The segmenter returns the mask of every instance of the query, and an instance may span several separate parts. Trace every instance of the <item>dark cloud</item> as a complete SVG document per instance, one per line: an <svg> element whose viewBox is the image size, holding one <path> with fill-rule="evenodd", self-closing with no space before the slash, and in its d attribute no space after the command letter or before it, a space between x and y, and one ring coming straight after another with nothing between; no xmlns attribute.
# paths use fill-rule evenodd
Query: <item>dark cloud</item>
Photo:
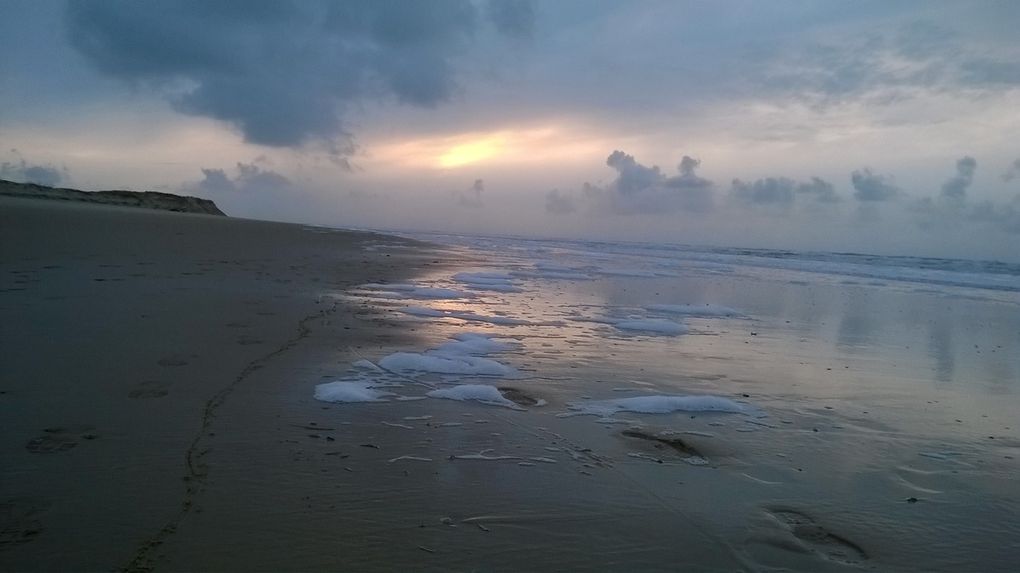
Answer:
<svg viewBox="0 0 1020 573"><path fill-rule="evenodd" d="M607 157L606 164L617 171L618 177L607 186L599 186L586 183L583 189L584 198L601 211L608 211L621 214L649 213L666 214L680 211L695 212L707 212L714 208L712 182L697 175L696 170L700 164L698 160L685 155L677 168L678 175L667 177L658 166L646 166L637 162L633 156L617 150Z"/></svg>
<svg viewBox="0 0 1020 573"><path fill-rule="evenodd" d="M795 199L796 181L782 177L778 178L768 177L748 183L738 179L734 179L731 186L731 195L741 202L753 205L769 205L778 207L785 210L791 207Z"/></svg>
<svg viewBox="0 0 1020 573"><path fill-rule="evenodd" d="M1007 182L1011 181L1019 177L1020 177L1020 158L1017 158L1011 165L1007 171L1003 174L1002 179Z"/></svg>
<svg viewBox="0 0 1020 573"><path fill-rule="evenodd" d="M784 212L791 210L800 197L810 201L809 208L817 208L818 204L831 204L838 203L840 199L836 193L832 184L818 177L812 177L808 182L800 182L784 177L767 177L750 182L745 182L739 179L734 179L731 185L730 195L739 202L747 205L771 207Z"/></svg>
<svg viewBox="0 0 1020 573"><path fill-rule="evenodd" d="M484 188L484 181L481 179L476 179L469 189L463 191L459 191L455 193L458 205L470 208L480 208L484 206L483 196Z"/></svg>
<svg viewBox="0 0 1020 573"><path fill-rule="evenodd" d="M967 203L965 197L950 201L938 201L931 198L924 198L911 205L910 210L914 215L916 223L923 229L936 231L952 227L958 227L966 223L980 223L1010 234L1020 234L1020 194L1007 202L984 201L974 204Z"/></svg>
<svg viewBox="0 0 1020 573"><path fill-rule="evenodd" d="M343 119L345 108L364 99L391 96L405 104L429 107L445 102L456 89L455 59L468 50L482 19L477 6L469 0L435 0L428 2L393 0L348 0L343 2L280 0L156 0L152 1L112 0L101 2L70 2L66 26L71 44L101 71L129 82L155 86L166 93L176 109L182 112L223 120L237 127L249 142L272 146L297 146L313 141L340 144L332 150L340 154L351 152ZM501 31L525 34L533 15L528 2L494 3L486 12Z"/></svg>
<svg viewBox="0 0 1020 573"><path fill-rule="evenodd" d="M535 10L534 3L530 0L490 0L487 5L487 11L490 19L497 30L509 36L518 37L531 37L535 22Z"/></svg>
<svg viewBox="0 0 1020 573"><path fill-rule="evenodd" d="M17 182L30 183L54 187L66 182L68 178L66 168L61 169L51 165L28 164L16 149L9 152L14 156L14 161L6 161L0 164L0 179L5 179Z"/></svg>
<svg viewBox="0 0 1020 573"><path fill-rule="evenodd" d="M635 214L639 213L666 214L682 211L700 213L711 211L715 206L712 181L698 175L697 170L702 161L685 155L676 167L677 175L668 176L656 165L643 165L632 156L617 149L606 158L606 164L616 170L616 178L606 185L597 185L585 183L581 189L580 202L589 210L596 213ZM553 190L546 195L546 208L548 212L561 214L571 212L576 208L573 197Z"/></svg>
<svg viewBox="0 0 1020 573"><path fill-rule="evenodd" d="M546 194L546 199L545 206L546 212L557 215L563 215L575 212L577 208L573 195L561 193L558 189L553 189Z"/></svg>
<svg viewBox="0 0 1020 573"><path fill-rule="evenodd" d="M901 192L898 187L892 184L889 177L880 175L874 173L868 168L854 171L851 175L851 181L855 191L854 196L858 201L865 202L878 202L890 200L898 196Z"/></svg>
<svg viewBox="0 0 1020 573"><path fill-rule="evenodd" d="M634 157L616 149L606 160L606 164L616 170L620 174L614 184L615 190L624 195L636 193L649 188L665 179L658 166L647 167L638 163Z"/></svg>
<svg viewBox="0 0 1020 573"><path fill-rule="evenodd" d="M793 40L776 53L776 57L761 68L764 73L749 72L749 78L770 92L803 101L816 108L857 100L880 105L900 103L905 99L912 99L924 92L972 97L975 92L1000 92L1020 87L1020 63L1010 56L1008 49L992 49L943 24L922 20L913 20L894 27L875 26L870 29L857 29L847 34L837 33L799 41ZM1004 17L1015 18L1015 13Z"/></svg>
<svg viewBox="0 0 1020 573"><path fill-rule="evenodd" d="M974 205L967 214L971 220L988 223L1003 231L1013 234L1020 234L1020 195L1016 195L1009 203L996 203L987 201Z"/></svg>
<svg viewBox="0 0 1020 573"><path fill-rule="evenodd" d="M223 169L215 168L202 168L203 179L195 183L185 185L184 190L191 192L196 192L203 195L246 194L277 194L281 192L293 191L295 188L290 179L272 170L264 170L255 164L236 163L236 175L230 176Z"/></svg>
<svg viewBox="0 0 1020 573"><path fill-rule="evenodd" d="M695 170L700 167L701 161L685 155L678 166L679 176L668 178L664 181L664 186L675 189L696 190L706 190L712 187L712 182L696 175Z"/></svg>
<svg viewBox="0 0 1020 573"><path fill-rule="evenodd" d="M837 203L841 200L839 196L835 191L834 186L830 183L818 177L812 177L810 181L799 183L796 188L796 192L801 195L811 197L818 203L826 203L828 204Z"/></svg>
<svg viewBox="0 0 1020 573"><path fill-rule="evenodd" d="M965 199L967 190L970 186L973 180L977 165L976 161L973 157L965 156L957 161L956 166L957 174L944 183L941 190L941 194L945 199L960 201Z"/></svg>
<svg viewBox="0 0 1020 573"><path fill-rule="evenodd" d="M657 165L648 166L640 163L632 156L618 150L606 157L606 164L616 170L618 176L607 186L596 186L584 183L583 196L600 211L608 211L621 214L648 213L666 214L679 211L706 212L713 209L712 181L698 176L696 170L702 161L684 155L677 167L678 174L667 177Z"/></svg>
<svg viewBox="0 0 1020 573"><path fill-rule="evenodd" d="M1013 234L1020 233L1020 195L1014 196L1011 201L1001 202L987 200L979 203L972 203L968 201L967 191L971 184L977 168L977 161L968 155L956 161L957 174L945 182L938 197L925 197L910 204L908 208L921 228L933 230L962 225L968 222L985 224L1001 231ZM1016 160L1013 167L1020 168L1020 160Z"/></svg>

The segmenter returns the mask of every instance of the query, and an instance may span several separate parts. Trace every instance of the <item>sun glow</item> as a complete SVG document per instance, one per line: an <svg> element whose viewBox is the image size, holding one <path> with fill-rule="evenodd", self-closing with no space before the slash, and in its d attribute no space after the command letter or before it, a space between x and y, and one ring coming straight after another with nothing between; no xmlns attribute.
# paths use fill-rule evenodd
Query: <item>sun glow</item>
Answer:
<svg viewBox="0 0 1020 573"><path fill-rule="evenodd" d="M603 154L607 144L600 136L575 126L563 125L547 125L538 127L505 129L486 132L466 133L411 140L382 142L372 145L374 158L385 163L445 170L452 170L477 164L506 165L522 164L554 160L569 160L581 157L597 157Z"/></svg>
<svg viewBox="0 0 1020 573"><path fill-rule="evenodd" d="M443 168L454 168L482 161L493 157L500 153L504 143L504 138L496 134L479 140L456 145L441 155L438 159L439 166Z"/></svg>

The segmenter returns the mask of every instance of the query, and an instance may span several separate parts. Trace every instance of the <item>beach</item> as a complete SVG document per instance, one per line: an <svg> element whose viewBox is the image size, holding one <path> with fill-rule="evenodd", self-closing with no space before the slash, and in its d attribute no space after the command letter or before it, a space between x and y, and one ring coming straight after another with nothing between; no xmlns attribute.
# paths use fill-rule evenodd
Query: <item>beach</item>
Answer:
<svg viewBox="0 0 1020 573"><path fill-rule="evenodd" d="M369 349L403 340L408 335L372 318L373 309L340 307L331 295L361 282L398 279L434 262L422 258L416 243L365 233L330 232L308 227L145 210L4 198L2 202L2 325L3 491L4 514L2 563L5 570L103 570L147 567L149 544L161 542L160 533L197 509L193 506L215 464L208 457L227 427L220 410L238 388L273 375L269 369L281 355L323 351L323 362L299 375L306 383L318 379L316 368L329 368L351 348ZM269 418L258 423L284 427L287 434L304 435L276 418L286 409L275 388L247 406ZM305 342L312 332L330 332L315 349ZM385 244L394 247L383 253L364 249ZM294 372L288 372L284 385L295 383Z"/></svg>
<svg viewBox="0 0 1020 573"><path fill-rule="evenodd" d="M308 571L312 570L917 571L1010 571L1020 553L1019 433L1015 422L1020 392L1020 289L1015 269L932 261L600 243L436 235L395 236L209 216L0 198L0 308L3 529L0 565L4 570Z"/></svg>

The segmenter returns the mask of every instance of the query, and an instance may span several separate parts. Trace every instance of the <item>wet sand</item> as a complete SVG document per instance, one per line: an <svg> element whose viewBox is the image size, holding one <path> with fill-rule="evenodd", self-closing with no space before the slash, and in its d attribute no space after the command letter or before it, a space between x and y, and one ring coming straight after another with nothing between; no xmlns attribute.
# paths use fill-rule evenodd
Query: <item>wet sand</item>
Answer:
<svg viewBox="0 0 1020 573"><path fill-rule="evenodd" d="M366 233L333 232L293 225L112 207L0 198L0 415L3 445L0 461L0 567L4 570L81 570L144 569L159 564L164 545L205 509L207 487L221 484L230 471L220 464L231 459L230 430L236 426L225 407L248 401L244 409L257 418L247 441L256 472L269 459L252 439L290 413L285 387L310 382L302 366L338 361L352 348L365 350L395 344L409 333L373 316L373 309L343 306L332 295L354 284L402 279L434 263L419 243ZM247 502L271 516L275 495ZM275 471L287 473L293 462L275 459ZM294 438L308 433L286 425ZM281 372L284 357L292 368ZM286 492L286 479L276 492ZM219 535L226 547L230 536Z"/></svg>
<svg viewBox="0 0 1020 573"><path fill-rule="evenodd" d="M0 566L13 570L302 571L314 570L915 571L1010 571L1020 550L1020 498L1014 481L1020 447L1012 420L1017 361L1007 352L964 358L963 347L993 348L1014 330L1014 303L963 300L946 318L930 320L950 303L940 295L796 283L715 274L641 282L532 283L519 292L480 294L458 302L350 294L352 285L413 280L422 287L458 287L450 278L464 264L496 271L515 260L472 260L463 252L386 237L197 216L3 202L2 313L3 526ZM315 385L351 377L352 362L436 347L465 332L478 331L516 341L515 349L491 355L521 373L504 378L407 374L393 392L419 398L439 383L494 384L524 409L438 399L349 404L316 401ZM604 322L570 319L674 296L666 302L691 300L702 290L750 312L755 318L691 320L691 335L661 337L620 333ZM714 412L618 416L624 423L598 422L593 416L564 416L577 401L657 394L724 394L768 416ZM907 334L889 334L887 326L916 332L903 311L936 330L949 322L970 337L935 357L960 356L953 371L929 380L922 354L906 352ZM402 313L412 303L455 313L440 318ZM848 313L835 334L829 325L845 301ZM849 311L873 313L868 330ZM531 324L500 323L498 312Z"/></svg>

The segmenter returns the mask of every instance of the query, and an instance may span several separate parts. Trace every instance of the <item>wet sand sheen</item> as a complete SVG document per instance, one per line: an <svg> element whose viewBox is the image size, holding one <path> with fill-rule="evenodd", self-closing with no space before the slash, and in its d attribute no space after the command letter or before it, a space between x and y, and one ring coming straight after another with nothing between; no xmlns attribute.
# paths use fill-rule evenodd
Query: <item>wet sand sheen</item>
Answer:
<svg viewBox="0 0 1020 573"><path fill-rule="evenodd" d="M503 250L474 255L398 239L254 222L97 210L4 204L3 268L4 345L16 359L4 361L4 518L0 563L7 569L252 570L595 570L806 571L973 569L1009 571L1020 537L1020 501L1011 485L1020 443L1004 425L1014 399L1010 391L990 398L908 378L882 354L895 337L832 351L807 317L839 307L848 291L822 283L809 288L753 277L664 273L638 268L599 272L594 265L536 263ZM875 290L874 298L889 307L941 308L944 300ZM944 416L964 416L958 397L986 416L946 430ZM1000 302L974 303L974 316L1002 315ZM698 290L731 298L695 305ZM785 297L788 310L768 314Z"/></svg>

